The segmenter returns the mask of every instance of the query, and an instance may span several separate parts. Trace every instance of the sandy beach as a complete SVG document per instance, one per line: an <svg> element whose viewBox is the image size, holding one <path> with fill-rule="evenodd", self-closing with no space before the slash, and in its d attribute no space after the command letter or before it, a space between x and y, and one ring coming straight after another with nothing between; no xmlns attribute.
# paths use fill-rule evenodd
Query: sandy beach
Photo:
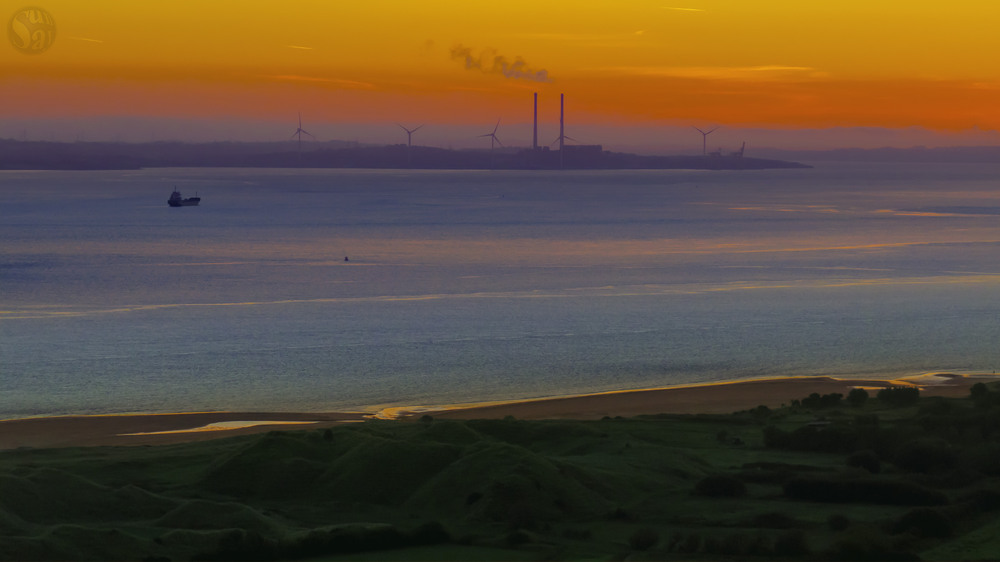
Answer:
<svg viewBox="0 0 1000 562"><path fill-rule="evenodd" d="M995 380L994 376L933 374L894 380L882 380L821 377L784 378L605 393L512 402L426 408L386 408L375 414L361 412L303 413L212 412L31 418L0 421L0 450L28 447L38 448L157 445L205 440L284 429L320 428L343 423L357 422L374 417L389 419L410 420L426 415L441 419L501 418L511 416L521 419L597 419L607 416L627 417L648 414L729 413L762 405L777 407L812 394L847 393L855 387L869 388L872 395L884 386L918 385L923 396L959 397L967 395L969 387L977 382Z"/></svg>

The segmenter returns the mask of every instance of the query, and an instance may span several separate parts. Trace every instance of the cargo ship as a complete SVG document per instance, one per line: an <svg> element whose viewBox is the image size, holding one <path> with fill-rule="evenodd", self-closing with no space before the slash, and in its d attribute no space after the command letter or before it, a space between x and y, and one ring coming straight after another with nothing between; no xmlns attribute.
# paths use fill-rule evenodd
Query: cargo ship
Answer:
<svg viewBox="0 0 1000 562"><path fill-rule="evenodd" d="M183 198L180 192L175 189L168 200L168 205L172 207L193 206L197 206L200 202L200 197Z"/></svg>

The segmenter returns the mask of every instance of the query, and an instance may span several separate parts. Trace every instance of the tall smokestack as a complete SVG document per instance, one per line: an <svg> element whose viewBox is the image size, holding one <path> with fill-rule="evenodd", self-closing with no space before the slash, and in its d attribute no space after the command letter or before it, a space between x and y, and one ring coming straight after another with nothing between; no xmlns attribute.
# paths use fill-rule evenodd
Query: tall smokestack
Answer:
<svg viewBox="0 0 1000 562"><path fill-rule="evenodd" d="M537 151L538 147L538 130L537 119L538 115L537 104L538 96L537 91L534 95L534 106L533 129L533 136L532 149Z"/></svg>
<svg viewBox="0 0 1000 562"><path fill-rule="evenodd" d="M559 143L559 148L561 152L564 147L564 94L560 94L560 120Z"/></svg>
<svg viewBox="0 0 1000 562"><path fill-rule="evenodd" d="M564 94L560 94L560 126L559 141L560 163L560 169L564 169L564 142L565 138L564 133Z"/></svg>

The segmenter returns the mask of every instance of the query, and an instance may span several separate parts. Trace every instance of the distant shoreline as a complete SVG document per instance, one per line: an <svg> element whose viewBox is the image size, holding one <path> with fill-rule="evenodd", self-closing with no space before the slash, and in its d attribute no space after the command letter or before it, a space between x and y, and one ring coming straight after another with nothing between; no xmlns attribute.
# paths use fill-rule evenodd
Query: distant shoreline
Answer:
<svg viewBox="0 0 1000 562"><path fill-rule="evenodd" d="M811 377L790 377L611 392L508 402L432 407L387 407L374 414L363 412L293 413L263 412L208 412L44 417L0 420L0 451L22 447L43 448L158 445L207 440L276 430L321 428L373 419L413 420L428 414L437 419L466 419L514 417L520 419L599 419L605 417L665 414L726 414L759 406L778 407L814 393L824 394L839 393L846 395L854 387L868 388L873 395L879 388L902 385L918 386L925 396L961 397L967 395L970 387L977 382L996 380L996 375L940 373L894 379Z"/></svg>
<svg viewBox="0 0 1000 562"><path fill-rule="evenodd" d="M75 171L186 167L253 168L310 168L430 170L594 170L679 169L714 170L752 170L812 167L798 162L748 157L738 154L652 156L606 151L599 145L567 145L563 154L559 150L512 148L489 150L458 150L406 145L362 146L345 143L328 143L302 151L294 148L288 143L187 143L175 142L125 143L16 141L0 139L0 170L54 170Z"/></svg>

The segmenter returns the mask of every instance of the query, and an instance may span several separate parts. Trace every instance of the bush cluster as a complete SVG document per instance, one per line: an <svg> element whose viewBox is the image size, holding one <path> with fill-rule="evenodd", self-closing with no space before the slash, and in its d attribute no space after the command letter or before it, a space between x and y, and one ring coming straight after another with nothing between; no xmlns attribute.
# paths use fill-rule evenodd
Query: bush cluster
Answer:
<svg viewBox="0 0 1000 562"><path fill-rule="evenodd" d="M916 387L909 387L900 386L896 387L889 387L879 390L876 396L877 400L888 405L896 407L901 407L910 406L916 403L919 398L919 389Z"/></svg>
<svg viewBox="0 0 1000 562"><path fill-rule="evenodd" d="M254 531L234 530L223 539L214 550L197 555L192 559L207 561L258 561L291 560L341 554L350 554L375 550L384 550L449 542L451 538L446 529L438 522L427 522L407 532L390 525L346 525L314 530L296 538L280 541L265 538L261 533Z"/></svg>
<svg viewBox="0 0 1000 562"><path fill-rule="evenodd" d="M744 557L748 556L769 558L784 557L799 559L809 555L811 551L802 532L798 530L791 530L774 537L761 533L736 533L721 537L711 536L702 536L696 533L676 533L667 541L666 549L671 552L682 554L696 554L713 556Z"/></svg>
<svg viewBox="0 0 1000 562"><path fill-rule="evenodd" d="M747 492L745 484L741 480L729 475L720 474L716 475L709 475L699 481L694 488L697 495L709 497L740 497L745 496Z"/></svg>
<svg viewBox="0 0 1000 562"><path fill-rule="evenodd" d="M934 506L948 503L947 496L942 492L904 481L872 478L852 479L808 477L800 477L787 481L783 487L783 492L787 497L800 500L833 503L865 503L895 505Z"/></svg>
<svg viewBox="0 0 1000 562"><path fill-rule="evenodd" d="M840 393L834 393L822 395L818 393L813 393L801 401L801 406L812 409L821 409L834 408L840 406L844 395Z"/></svg>

